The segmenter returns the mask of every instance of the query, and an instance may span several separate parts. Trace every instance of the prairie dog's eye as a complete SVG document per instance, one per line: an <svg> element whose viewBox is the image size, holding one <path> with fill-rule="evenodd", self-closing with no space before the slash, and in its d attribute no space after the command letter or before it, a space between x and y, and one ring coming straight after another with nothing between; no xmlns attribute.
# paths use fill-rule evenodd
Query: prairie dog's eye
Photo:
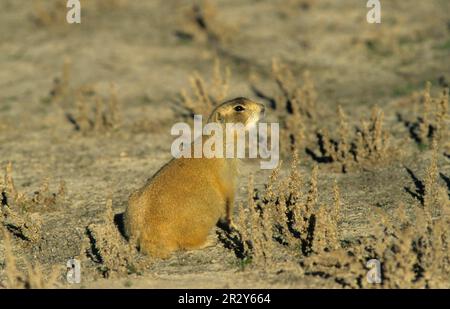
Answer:
<svg viewBox="0 0 450 309"><path fill-rule="evenodd" d="M245 109L243 106L239 105L238 105L234 107L234 110L238 112L244 111Z"/></svg>

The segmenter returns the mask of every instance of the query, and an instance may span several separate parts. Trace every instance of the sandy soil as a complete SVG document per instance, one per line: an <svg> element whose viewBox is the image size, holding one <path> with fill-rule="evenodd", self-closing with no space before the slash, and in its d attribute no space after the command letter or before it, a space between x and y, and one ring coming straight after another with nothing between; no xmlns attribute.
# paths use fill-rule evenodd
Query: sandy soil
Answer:
<svg viewBox="0 0 450 309"><path fill-rule="evenodd" d="M52 209L35 209L42 221L42 233L36 243L11 236L19 267L27 260L42 265L46 274L55 266L62 268L58 285L66 288L119 287L177 288L192 287L278 287L343 287L333 279L305 275L295 260L278 266L275 271L266 272L256 269L242 270L233 253L217 241L217 245L203 250L177 253L168 260L156 261L138 274L114 274L104 279L97 262L82 253L82 284L70 285L64 279L64 267L69 258L80 255L88 224L102 221L107 197L112 196L114 214L124 212L129 194L141 185L170 158L170 126L184 119L179 94L182 88L189 89L189 75L196 71L210 81L215 57L232 70L227 97L244 96L262 101L251 88L255 86L268 96L277 89L271 74L271 62L274 56L286 63L297 77L308 69L318 91L318 109L323 113L317 124L337 130L336 106L341 104L352 124L369 115L371 107L376 104L384 110L386 126L394 137L394 142L407 153L402 159L368 170L357 170L344 174L326 164L319 164L319 189L321 202L331 201L333 179L339 180L345 220L340 227L343 238L357 238L370 232L374 225L369 216L373 205L391 211L400 201L413 206L415 199L405 188L414 188L414 183L405 166L422 178L431 154L430 150L420 151L397 116L398 112L411 113L398 102L424 87L426 81L432 81L435 93L450 80L450 18L450 2L443 0L384 1L382 9L382 23L378 25L367 24L365 16L367 12L364 1L302 0L210 1L215 8L214 20L220 40L211 40L196 27L190 16L191 1L90 1L82 6L82 25L68 25L64 20L65 9L57 9L51 1L3 0L0 4L0 150L0 165L2 169L11 161L16 189L31 197L44 180L48 179L51 192L56 192L61 179L65 182L66 194ZM84 86L94 87L97 93L107 101L111 93L110 83L117 85L121 123L117 128L83 134L69 121L67 115L76 113L76 97L74 89ZM239 190L239 199L246 200L246 173L255 172L256 185L260 187L267 182L268 172L260 171L255 163L246 162ZM68 93L61 99L51 99L55 78L64 79L64 66L68 72ZM438 160L440 174L450 175L450 158L442 152ZM308 174L315 161L303 151L301 155L301 170ZM0 278L5 286L6 275L2 269L4 253L2 244L0 252ZM40 11L43 7L55 16L55 21ZM443 176L439 181L448 187Z"/></svg>

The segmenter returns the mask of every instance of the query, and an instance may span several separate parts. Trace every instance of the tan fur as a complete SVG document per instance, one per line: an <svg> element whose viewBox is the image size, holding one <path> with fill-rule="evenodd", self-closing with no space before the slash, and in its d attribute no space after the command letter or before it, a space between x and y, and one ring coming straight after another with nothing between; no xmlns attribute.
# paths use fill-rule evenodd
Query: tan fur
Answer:
<svg viewBox="0 0 450 309"><path fill-rule="evenodd" d="M171 160L164 166L148 181L146 185L131 195L125 215L125 228L130 239L134 239L142 251L156 257L166 258L173 252L180 249L185 250L198 249L204 247L209 233L222 217L230 224L234 204L237 175L237 159L213 158L180 158ZM228 123L241 123L248 125L259 120L264 111L263 105L244 98L238 98L223 103L214 110L209 118L209 122ZM245 111L238 112L233 109L238 105L244 106Z"/></svg>

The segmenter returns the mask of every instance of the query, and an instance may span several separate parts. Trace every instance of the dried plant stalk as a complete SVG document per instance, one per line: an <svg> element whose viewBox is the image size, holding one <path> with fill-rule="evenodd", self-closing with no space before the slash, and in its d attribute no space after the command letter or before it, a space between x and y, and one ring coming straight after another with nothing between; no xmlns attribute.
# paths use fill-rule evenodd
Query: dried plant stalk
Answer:
<svg viewBox="0 0 450 309"><path fill-rule="evenodd" d="M315 158L320 162L334 162L340 164L342 172L346 173L350 169L357 166L365 168L385 162L393 155L388 155L396 150L389 145L389 135L383 128L383 123L384 113L376 106L372 109L371 118L367 121L362 119L360 128L355 131L353 137L350 133L348 121L343 109L339 106L338 108L339 126L339 136L337 140L331 139L326 129L320 130L318 135L319 139L319 145L322 157L315 155Z"/></svg>
<svg viewBox="0 0 450 309"><path fill-rule="evenodd" d="M115 276L119 274L134 273L138 273L147 266L149 261L146 261L140 258L135 246L135 240L132 239L127 243L120 233L114 222L114 215L112 207L112 198L108 197L106 201L106 206L103 223L94 223L87 226L87 234L92 248L96 248L89 254L94 261L99 264L98 269L104 277L108 277Z"/></svg>
<svg viewBox="0 0 450 309"><path fill-rule="evenodd" d="M184 107L189 111L191 115L202 115L206 117L212 112L213 108L224 100L228 94L230 77L231 75L229 67L225 67L224 72L222 72L219 58L215 58L214 63L212 82L208 85L202 76L198 72L194 72L189 78L192 96L183 88L180 93Z"/></svg>
<svg viewBox="0 0 450 309"><path fill-rule="evenodd" d="M409 100L413 103L413 112L416 116L416 119L408 119L402 120L409 131L411 136L422 150L426 148L431 148L433 141L436 140L440 149L442 146L447 147L449 119L448 109L449 92L448 88L443 89L440 96L434 99L431 94L431 83L427 81L425 88L421 94L413 94Z"/></svg>

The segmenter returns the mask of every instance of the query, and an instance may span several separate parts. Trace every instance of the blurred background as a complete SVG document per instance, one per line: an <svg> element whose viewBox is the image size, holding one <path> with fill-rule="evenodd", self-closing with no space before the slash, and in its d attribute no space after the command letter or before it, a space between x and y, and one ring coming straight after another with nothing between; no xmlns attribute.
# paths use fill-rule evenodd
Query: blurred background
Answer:
<svg viewBox="0 0 450 309"><path fill-rule="evenodd" d="M125 111L148 105L159 106L154 108L168 108L182 88L189 88L188 77L196 70L206 78L212 75L214 59L218 56L223 66L229 66L231 74L228 96L254 95L250 88L251 81L263 88L274 85L265 85L271 73L271 62L274 57L281 59L296 75L309 69L320 92L320 99L326 103L347 105L375 103L380 104L394 96L399 96L421 87L426 80L444 84L448 83L450 67L448 60L450 39L449 1L443 0L382 1L382 24L369 24L366 20L366 1L352 0L319 0L179 1L81 0L82 15L80 24L67 24L65 0L1 0L0 59L0 96L3 122L6 108L12 113L25 113L39 107L53 86L54 78L61 75L65 61L70 62L70 82L72 86L93 85L97 87L114 82L120 89L120 98L127 107Z"/></svg>

